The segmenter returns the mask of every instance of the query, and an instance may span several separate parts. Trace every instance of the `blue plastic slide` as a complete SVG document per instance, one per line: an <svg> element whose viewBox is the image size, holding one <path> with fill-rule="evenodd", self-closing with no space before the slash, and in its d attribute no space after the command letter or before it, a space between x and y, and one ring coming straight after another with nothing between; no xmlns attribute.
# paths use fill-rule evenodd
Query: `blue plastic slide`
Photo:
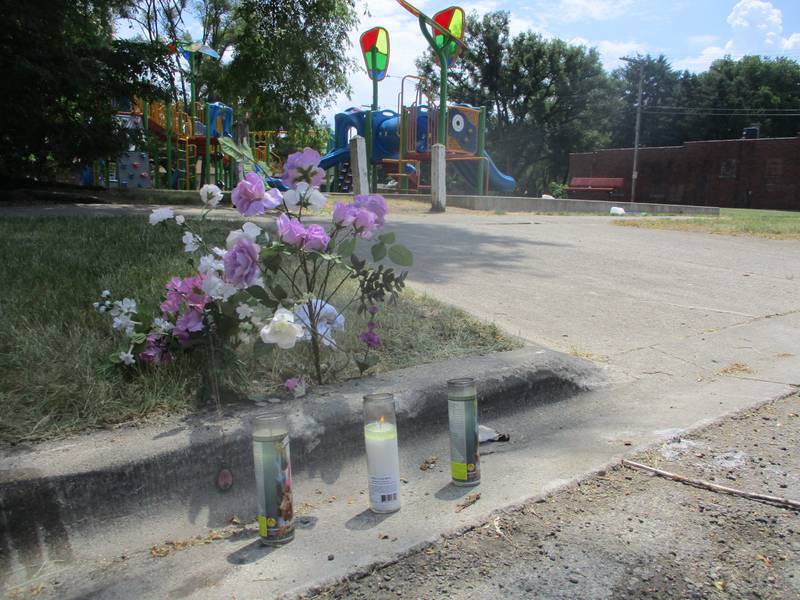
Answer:
<svg viewBox="0 0 800 600"><path fill-rule="evenodd" d="M514 178L505 174L499 170L487 152L485 150L483 155L487 158L486 165L488 169L489 185L489 189L503 192L513 192L516 186L516 182ZM465 178L470 185L477 186L478 161L455 161L456 170Z"/></svg>
<svg viewBox="0 0 800 600"><path fill-rule="evenodd" d="M354 133L364 137L366 112L354 106L335 116L335 127L333 139L334 150L323 156L320 165L326 170L349 160L348 140ZM399 137L400 118L396 112L384 109L375 112L372 117L373 135L373 149L371 159L373 163L379 163L385 159L398 159L400 136ZM491 190L503 192L512 192L516 186L515 179L501 172L486 152L484 151L487 161L489 184ZM427 152L427 111L421 109L418 113L417 131L418 135L416 147L419 152ZM477 161L453 161L457 171L473 186L477 186ZM408 164L407 171L411 168Z"/></svg>

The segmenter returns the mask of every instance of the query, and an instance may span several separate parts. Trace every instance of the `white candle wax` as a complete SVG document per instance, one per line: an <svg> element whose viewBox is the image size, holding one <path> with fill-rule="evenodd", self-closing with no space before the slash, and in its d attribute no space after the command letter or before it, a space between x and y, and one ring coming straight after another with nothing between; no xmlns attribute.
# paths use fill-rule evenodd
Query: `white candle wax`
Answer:
<svg viewBox="0 0 800 600"><path fill-rule="evenodd" d="M400 507L399 482L399 464L397 430L394 424L382 422L374 422L365 425L365 438L369 480L370 509L376 512L383 513L397 511Z"/></svg>

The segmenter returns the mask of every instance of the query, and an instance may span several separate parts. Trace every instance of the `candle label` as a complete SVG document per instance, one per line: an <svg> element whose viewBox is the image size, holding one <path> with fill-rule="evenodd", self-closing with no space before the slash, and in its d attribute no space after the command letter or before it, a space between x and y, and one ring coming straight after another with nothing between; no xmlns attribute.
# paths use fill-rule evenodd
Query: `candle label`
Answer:
<svg viewBox="0 0 800 600"><path fill-rule="evenodd" d="M462 484L478 484L480 477L479 436L477 418L477 396L467 397L468 398L449 399L448 404L451 454L451 475L454 482Z"/></svg>
<svg viewBox="0 0 800 600"><path fill-rule="evenodd" d="M399 498L399 479L392 475L387 475L383 476L369 476L369 482L368 484L370 501L372 505L377 506L393 504L397 503Z"/></svg>
<svg viewBox="0 0 800 600"><path fill-rule="evenodd" d="M260 512L258 518L259 534L265 541L278 542L291 539L294 534L294 523L289 435L282 438L261 440L254 438L256 469L264 475L256 478L261 487Z"/></svg>

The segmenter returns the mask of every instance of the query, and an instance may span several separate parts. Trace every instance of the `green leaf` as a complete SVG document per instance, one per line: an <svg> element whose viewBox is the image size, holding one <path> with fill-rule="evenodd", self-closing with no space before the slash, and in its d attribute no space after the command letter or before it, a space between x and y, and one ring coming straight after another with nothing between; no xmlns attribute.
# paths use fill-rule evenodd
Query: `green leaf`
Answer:
<svg viewBox="0 0 800 600"><path fill-rule="evenodd" d="M350 257L355 249L356 243L356 238L350 238L343 242L338 246L338 251L340 255L344 258Z"/></svg>
<svg viewBox="0 0 800 600"><path fill-rule="evenodd" d="M270 298L266 290L259 286L252 286L247 288L247 292L253 297L269 308L273 309L277 307L278 303L274 299Z"/></svg>
<svg viewBox="0 0 800 600"><path fill-rule="evenodd" d="M131 337L132 342L135 344L141 344L145 343L146 339L146 334L144 333L134 333Z"/></svg>
<svg viewBox="0 0 800 600"><path fill-rule="evenodd" d="M279 284L275 283L270 285L270 290L274 296L279 302L288 297L288 294Z"/></svg>
<svg viewBox="0 0 800 600"><path fill-rule="evenodd" d="M390 247L388 253L389 258L394 264L407 267L413 265L413 255L410 250L401 244L397 244Z"/></svg>
<svg viewBox="0 0 800 600"><path fill-rule="evenodd" d="M387 247L382 241L372 246L371 250L372 256L374 261L379 261L386 257L387 253Z"/></svg>
<svg viewBox="0 0 800 600"><path fill-rule="evenodd" d="M364 358L354 358L354 361L360 372L363 375L364 372L373 367L379 362L379 357L375 354L369 354Z"/></svg>
<svg viewBox="0 0 800 600"><path fill-rule="evenodd" d="M396 236L394 232L390 232L378 236L379 240L387 245L391 245L395 243L396 239Z"/></svg>

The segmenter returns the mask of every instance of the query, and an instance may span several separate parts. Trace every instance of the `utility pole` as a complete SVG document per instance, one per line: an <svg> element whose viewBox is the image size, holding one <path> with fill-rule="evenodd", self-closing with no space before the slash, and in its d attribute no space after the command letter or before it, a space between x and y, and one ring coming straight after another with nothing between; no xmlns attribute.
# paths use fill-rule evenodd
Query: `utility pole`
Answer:
<svg viewBox="0 0 800 600"><path fill-rule="evenodd" d="M623 57L619 59L630 64L634 65L638 64L640 69L639 74L637 110L636 116L635 131L634 151L631 188L631 195L630 202L636 202L636 190L638 175L638 158L641 120L644 70L645 64L644 60L640 58L634 59Z"/></svg>

